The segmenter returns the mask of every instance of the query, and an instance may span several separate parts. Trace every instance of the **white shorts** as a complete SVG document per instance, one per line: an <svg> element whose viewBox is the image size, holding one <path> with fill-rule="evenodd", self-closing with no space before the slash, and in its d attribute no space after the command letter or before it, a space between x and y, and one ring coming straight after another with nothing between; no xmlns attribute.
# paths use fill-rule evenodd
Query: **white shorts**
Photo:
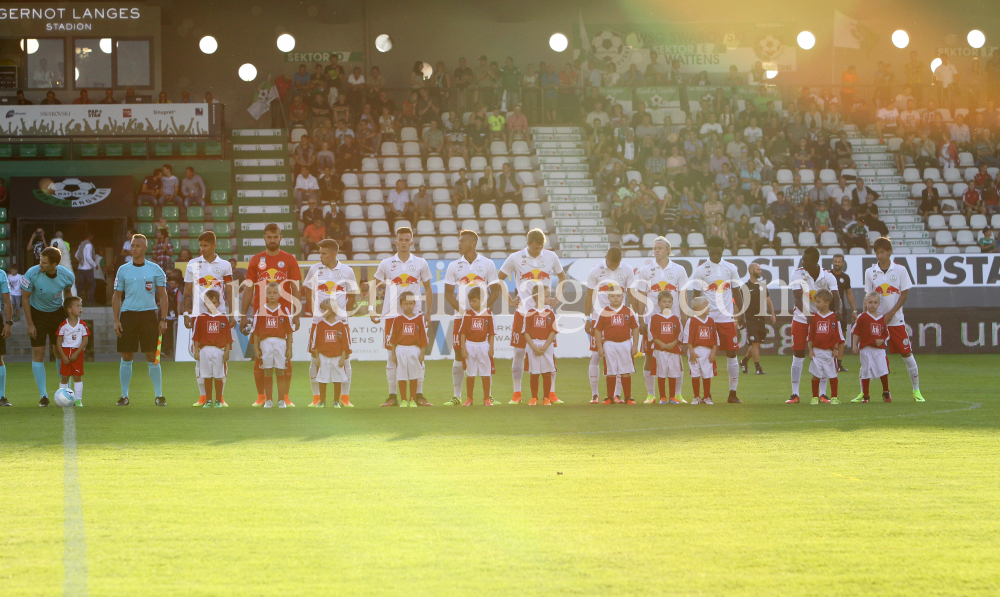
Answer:
<svg viewBox="0 0 1000 597"><path fill-rule="evenodd" d="M275 337L268 337L260 340L261 359L262 361L261 369L268 369L274 368L282 370L286 369L286 361L285 357L286 345L286 339ZM205 377L203 371L201 376Z"/></svg>
<svg viewBox="0 0 1000 597"><path fill-rule="evenodd" d="M315 382L324 384L333 383L344 383L350 380L347 370L347 366L342 367L339 365L341 357L329 357L319 353L317 370Z"/></svg>
<svg viewBox="0 0 1000 597"><path fill-rule="evenodd" d="M683 369L681 355L661 350L654 350L653 355L655 362L655 375L659 378L683 378Z"/></svg>
<svg viewBox="0 0 1000 597"><path fill-rule="evenodd" d="M716 375L715 364L710 358L712 349L702 346L693 346L693 358L689 358L689 362L690 374L692 378L711 378Z"/></svg>
<svg viewBox="0 0 1000 597"><path fill-rule="evenodd" d="M616 375L625 375L635 373L635 369L632 354L632 340L622 342L603 341L603 346L605 355L604 359L605 367L605 375L611 376Z"/></svg>
<svg viewBox="0 0 1000 597"><path fill-rule="evenodd" d="M525 351L528 357L528 368L529 374L538 374L555 372L554 355L554 347L551 343L546 350L541 356L537 356L534 351L529 348ZM547 341L527 338L527 343L532 343L537 347L543 346Z"/></svg>
<svg viewBox="0 0 1000 597"><path fill-rule="evenodd" d="M471 342L467 340L465 346L469 356L464 360L465 366L465 375L469 377L491 377L493 366L489 354L489 350L490 346L488 341L480 342Z"/></svg>
<svg viewBox="0 0 1000 597"><path fill-rule="evenodd" d="M203 346L200 351L200 356L197 366L196 375L203 378L221 379L226 377L226 364L224 360L224 349L213 346Z"/></svg>
<svg viewBox="0 0 1000 597"><path fill-rule="evenodd" d="M810 362L808 370L814 377L819 378L835 379L838 375L838 370L833 350L813 348L814 355Z"/></svg>
<svg viewBox="0 0 1000 597"><path fill-rule="evenodd" d="M396 363L396 377L397 381L422 380L424 377L424 367L419 358L423 349L418 346L400 345L395 347Z"/></svg>
<svg viewBox="0 0 1000 597"><path fill-rule="evenodd" d="M888 363L885 349L869 346L860 349L860 379L871 379L880 378L889 373Z"/></svg>

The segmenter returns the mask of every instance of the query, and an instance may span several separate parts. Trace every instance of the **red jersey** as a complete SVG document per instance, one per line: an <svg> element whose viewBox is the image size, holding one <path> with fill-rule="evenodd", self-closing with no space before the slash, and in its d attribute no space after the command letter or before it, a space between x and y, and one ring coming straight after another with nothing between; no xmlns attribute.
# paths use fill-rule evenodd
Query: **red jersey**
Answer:
<svg viewBox="0 0 1000 597"><path fill-rule="evenodd" d="M427 347L428 343L423 316L416 313L412 319L402 315L394 318L391 337L390 344L395 345Z"/></svg>
<svg viewBox="0 0 1000 597"><path fill-rule="evenodd" d="M836 349L838 345L845 341L837 314L831 311L825 317L815 312L810 319L808 334L808 339L812 344L813 348L832 350Z"/></svg>
<svg viewBox="0 0 1000 597"><path fill-rule="evenodd" d="M630 340L633 330L638 328L637 318L634 312L629 307L623 306L617 310L607 307L600 313L596 328L602 332L603 341L618 342L625 342Z"/></svg>
<svg viewBox="0 0 1000 597"><path fill-rule="evenodd" d="M694 346L700 346L710 348L717 346L717 334L714 321L710 316L706 320L702 320L696 317L691 317L686 321L681 338L682 343Z"/></svg>
<svg viewBox="0 0 1000 597"><path fill-rule="evenodd" d="M310 348L328 357L338 357L345 353L351 354L349 335L349 329L346 323L341 321L333 323L323 320L318 323L313 327L310 340Z"/></svg>
<svg viewBox="0 0 1000 597"><path fill-rule="evenodd" d="M232 344L232 336L228 317L223 314L210 315L204 314L195 318L193 341L205 346L212 346L220 348L224 348Z"/></svg>
<svg viewBox="0 0 1000 597"><path fill-rule="evenodd" d="M541 310L535 309L528 310L523 319L524 323L522 333L534 340L547 340L550 333L558 332L555 313L547 307Z"/></svg>
<svg viewBox="0 0 1000 597"><path fill-rule="evenodd" d="M462 321L459 334L465 335L467 342L487 342L494 332L494 325L492 312L488 309L481 313L476 313L470 309L466 313Z"/></svg>
<svg viewBox="0 0 1000 597"><path fill-rule="evenodd" d="M253 334L261 338L275 337L284 338L293 333L291 325L291 319L286 309L280 306L272 310L265 305L264 309L256 313L254 317Z"/></svg>
<svg viewBox="0 0 1000 597"><path fill-rule="evenodd" d="M666 344L679 340L682 332L682 328L679 318L675 315L665 316L660 313L652 315L649 325L650 332L654 340L658 340ZM681 355L680 341L679 344L672 349L666 350L654 346L654 350L659 350Z"/></svg>
<svg viewBox="0 0 1000 597"><path fill-rule="evenodd" d="M963 201L967 204L971 206L977 206L980 201L980 193L974 188L968 188L963 195Z"/></svg>
<svg viewBox="0 0 1000 597"><path fill-rule="evenodd" d="M273 281L280 282L282 289L282 297L279 302L284 309L291 309L291 301L284 296L291 293L291 281L301 281L301 271L295 256L280 250L276 256L270 256L264 251L256 255L251 259L247 268L246 280L254 284L254 299L253 306L255 310L260 310L266 302L264 295L265 288L267 283Z"/></svg>
<svg viewBox="0 0 1000 597"><path fill-rule="evenodd" d="M872 347L885 349L886 345L884 342L880 347L875 344L876 339L888 340L889 333L883 316L873 317L869 312L865 312L858 316L853 329L853 335L859 336L859 348Z"/></svg>

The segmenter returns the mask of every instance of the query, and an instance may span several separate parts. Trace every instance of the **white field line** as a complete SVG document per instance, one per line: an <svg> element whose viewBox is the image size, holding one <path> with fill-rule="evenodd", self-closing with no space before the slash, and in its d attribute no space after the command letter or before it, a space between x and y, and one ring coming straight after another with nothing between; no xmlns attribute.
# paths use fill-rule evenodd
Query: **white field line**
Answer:
<svg viewBox="0 0 1000 597"><path fill-rule="evenodd" d="M84 529L81 492L79 480L74 407L63 408L64 431L63 435L64 459L64 595L68 597L85 597L87 592L86 543Z"/></svg>

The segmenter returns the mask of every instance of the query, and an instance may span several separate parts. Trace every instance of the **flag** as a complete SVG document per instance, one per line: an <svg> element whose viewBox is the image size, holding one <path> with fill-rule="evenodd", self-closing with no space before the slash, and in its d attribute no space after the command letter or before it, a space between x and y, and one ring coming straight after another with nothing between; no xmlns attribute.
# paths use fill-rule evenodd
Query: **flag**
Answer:
<svg viewBox="0 0 1000 597"><path fill-rule="evenodd" d="M256 121L266 112L269 110L271 102L279 97L278 91L270 76L261 84L255 97L247 109Z"/></svg>
<svg viewBox="0 0 1000 597"><path fill-rule="evenodd" d="M849 17L835 10L834 19L833 46L837 48L862 49L869 53L877 43L878 37L872 30L857 20Z"/></svg>
<svg viewBox="0 0 1000 597"><path fill-rule="evenodd" d="M586 61L592 59L591 42L587 34L583 16L582 9L579 13L579 20L580 50L577 58L580 60L581 64L586 65Z"/></svg>

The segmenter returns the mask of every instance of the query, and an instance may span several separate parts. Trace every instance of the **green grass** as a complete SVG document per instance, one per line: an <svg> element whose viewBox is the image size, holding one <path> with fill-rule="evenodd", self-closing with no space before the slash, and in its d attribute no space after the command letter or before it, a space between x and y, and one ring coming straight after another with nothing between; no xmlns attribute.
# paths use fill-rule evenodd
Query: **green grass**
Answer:
<svg viewBox="0 0 1000 597"><path fill-rule="evenodd" d="M567 405L552 407L378 409L386 393L382 365L355 363L354 410L309 409L305 367L299 367L292 390L297 409L264 411L247 407L254 398L249 364L233 365L227 395L230 409L192 409L196 396L191 364L164 364L168 409L155 408L144 365L135 366L131 408L117 409L117 364L88 363L84 408L75 410L86 543L87 588L90 596L155 595L749 595L996 595L1000 575L995 555L1000 539L996 356L918 356L926 404L915 404L899 357L891 358L894 403L786 406L789 358L765 358L767 376L741 378L742 406L590 406L585 360L561 360L557 389ZM16 407L0 410L0 596L59 595L63 593L63 415L60 408L40 409L28 365L8 364L8 395ZM450 395L450 362L430 363L426 393L437 405ZM840 393L848 400L857 393L857 360L850 358ZM509 362L499 362L497 398L509 400Z"/></svg>

